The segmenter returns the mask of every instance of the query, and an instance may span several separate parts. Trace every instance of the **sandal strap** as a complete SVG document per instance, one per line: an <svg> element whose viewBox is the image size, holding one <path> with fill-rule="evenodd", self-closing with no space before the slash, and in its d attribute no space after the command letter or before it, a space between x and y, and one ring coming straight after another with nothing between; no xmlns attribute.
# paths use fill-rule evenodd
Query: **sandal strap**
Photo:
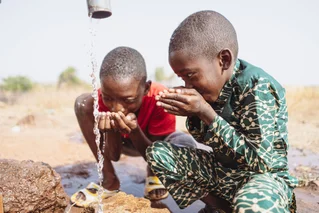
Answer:
<svg viewBox="0 0 319 213"><path fill-rule="evenodd" d="M148 183L155 184L161 184L162 186L162 184L158 177L156 176L150 176L146 178L147 183L150 184Z"/></svg>
<svg viewBox="0 0 319 213"><path fill-rule="evenodd" d="M100 189L102 189L102 199L112 196L119 192L119 190L114 190L112 191L105 189L101 186L95 183L91 182L92 183L89 183L87 187L80 190L71 196L71 201L77 205L78 206L83 207L87 207L92 204L96 203L98 200L98 195L96 192L92 192L92 188L93 189L97 191ZM77 199L77 197L78 193L82 193L85 197L85 200L79 199Z"/></svg>

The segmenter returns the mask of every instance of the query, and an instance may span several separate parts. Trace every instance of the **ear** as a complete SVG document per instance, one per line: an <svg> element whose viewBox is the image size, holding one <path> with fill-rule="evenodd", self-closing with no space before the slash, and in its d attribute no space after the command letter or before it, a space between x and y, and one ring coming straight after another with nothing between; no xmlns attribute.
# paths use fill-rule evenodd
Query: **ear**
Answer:
<svg viewBox="0 0 319 213"><path fill-rule="evenodd" d="M152 82L153 81L149 80L145 82L145 83L144 95L148 95L146 94L149 92Z"/></svg>
<svg viewBox="0 0 319 213"><path fill-rule="evenodd" d="M223 49L219 52L218 56L219 60L219 63L222 69L222 71L227 70L231 67L233 58L232 52L229 49L225 48L227 49Z"/></svg>

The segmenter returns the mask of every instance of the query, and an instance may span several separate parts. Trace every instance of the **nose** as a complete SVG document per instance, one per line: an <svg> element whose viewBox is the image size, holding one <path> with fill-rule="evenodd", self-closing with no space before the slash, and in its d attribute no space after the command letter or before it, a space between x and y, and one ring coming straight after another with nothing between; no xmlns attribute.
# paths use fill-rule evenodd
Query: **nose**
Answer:
<svg viewBox="0 0 319 213"><path fill-rule="evenodd" d="M187 81L185 81L185 87L189 89L193 88L193 85L191 84Z"/></svg>
<svg viewBox="0 0 319 213"><path fill-rule="evenodd" d="M123 107L124 108L122 104L121 103L116 101L117 102L113 102L111 110L113 112L123 111Z"/></svg>

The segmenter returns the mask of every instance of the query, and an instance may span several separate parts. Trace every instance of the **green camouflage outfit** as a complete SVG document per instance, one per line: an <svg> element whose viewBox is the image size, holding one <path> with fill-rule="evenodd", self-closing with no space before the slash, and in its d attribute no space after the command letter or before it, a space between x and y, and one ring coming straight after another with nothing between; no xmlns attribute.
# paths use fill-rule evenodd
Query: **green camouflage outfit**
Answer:
<svg viewBox="0 0 319 213"><path fill-rule="evenodd" d="M298 184L297 179L291 176L288 171L287 156L288 145L287 130L287 108L284 88L273 78L262 70L242 60L237 60L232 77L224 86L217 101L211 105L218 115L209 126L195 117L188 117L186 124L188 131L197 141L211 147L213 152L187 147L181 147L159 141L154 143L146 151L147 159L151 168L168 190L180 208L185 208L195 201L204 197L210 193L228 201L235 212L295 212L293 188Z"/></svg>

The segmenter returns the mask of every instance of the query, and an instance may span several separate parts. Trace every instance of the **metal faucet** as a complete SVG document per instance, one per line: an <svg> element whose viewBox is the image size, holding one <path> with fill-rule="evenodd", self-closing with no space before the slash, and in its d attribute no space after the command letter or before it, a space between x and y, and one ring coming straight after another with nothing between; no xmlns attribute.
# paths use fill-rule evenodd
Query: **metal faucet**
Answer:
<svg viewBox="0 0 319 213"><path fill-rule="evenodd" d="M101 19L109 17L112 15L111 7L110 2L110 0L87 0L88 12L89 17L91 17L97 19Z"/></svg>

